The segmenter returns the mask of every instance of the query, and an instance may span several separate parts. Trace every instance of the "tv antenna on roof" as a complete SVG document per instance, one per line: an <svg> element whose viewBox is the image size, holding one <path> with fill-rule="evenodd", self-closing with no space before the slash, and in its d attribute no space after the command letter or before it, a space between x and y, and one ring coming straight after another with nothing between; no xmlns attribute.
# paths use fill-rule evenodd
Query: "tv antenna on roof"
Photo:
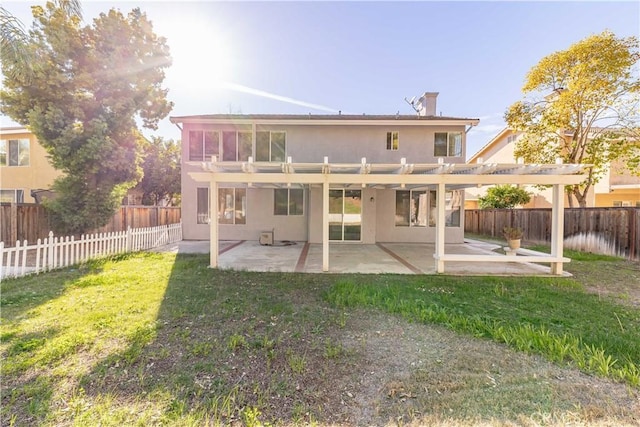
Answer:
<svg viewBox="0 0 640 427"><path fill-rule="evenodd" d="M423 98L418 98L417 100L415 96L410 99L404 98L404 99L414 110L419 116L423 108L422 99Z"/></svg>

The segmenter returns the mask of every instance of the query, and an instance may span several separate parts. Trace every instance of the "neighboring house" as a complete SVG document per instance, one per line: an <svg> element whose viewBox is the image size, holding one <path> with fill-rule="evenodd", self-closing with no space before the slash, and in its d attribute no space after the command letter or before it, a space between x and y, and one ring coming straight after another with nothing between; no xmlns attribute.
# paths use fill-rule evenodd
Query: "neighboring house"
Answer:
<svg viewBox="0 0 640 427"><path fill-rule="evenodd" d="M0 129L0 202L7 203L40 203L44 198L53 197L53 193L50 189L55 179L62 174L50 164L46 150L39 143L35 135L23 127L5 127ZM123 201L122 205L142 205L142 192L136 188L129 190ZM160 206L168 206L167 201L161 201Z"/></svg>
<svg viewBox="0 0 640 427"><path fill-rule="evenodd" d="M587 207L635 206L640 208L640 177L632 175L625 171L620 162L616 162L609 167L604 177L592 188L587 198ZM468 164L487 163L518 163L514 155L514 150L517 140L522 133L513 131L506 127L501 131L476 153L471 156L467 162ZM523 208L550 208L552 203L551 189L542 189L529 185L522 186L532 194L531 201ZM475 209L479 208L478 198L486 193L487 186L471 188L465 189L465 209ZM569 205L565 197L565 206Z"/></svg>
<svg viewBox="0 0 640 427"><path fill-rule="evenodd" d="M6 127L0 129L0 202L34 203L40 200L41 196L45 195L53 182L61 173L55 169L49 162L47 152L38 142L35 136L28 129L21 127Z"/></svg>
<svg viewBox="0 0 640 427"><path fill-rule="evenodd" d="M170 121L182 127L182 206L183 238L197 240L210 238L209 183L196 181L191 175L202 171L202 164L215 157L217 161L233 163L253 161L266 169L271 163L279 173L283 163L305 163L317 165L326 162L333 164L354 164L359 169L362 161L372 164L394 164L393 173L405 163L436 163L440 157L447 164L464 163L467 130L478 123L477 119L435 116L437 93L426 93L421 99L421 115L230 115L224 114L172 117ZM329 191L329 241L373 243L378 242L435 242L436 187L423 185L356 185L346 183L332 186ZM323 197L322 185L298 183L280 184L257 184L235 183L218 187L219 238L225 240L258 240L262 232L273 230L276 240L322 242ZM463 242L464 224L462 220L463 194L460 189L446 192L446 242Z"/></svg>

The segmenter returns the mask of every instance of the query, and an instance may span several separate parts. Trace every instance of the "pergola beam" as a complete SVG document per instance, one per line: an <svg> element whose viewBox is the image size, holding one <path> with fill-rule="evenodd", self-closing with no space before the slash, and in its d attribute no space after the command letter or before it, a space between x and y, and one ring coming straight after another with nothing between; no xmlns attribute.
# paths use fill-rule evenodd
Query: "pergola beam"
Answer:
<svg viewBox="0 0 640 427"><path fill-rule="evenodd" d="M350 174L328 173L326 179L329 184L365 184L369 185L408 184L436 185L442 183L449 185L466 185L470 187L479 185L504 184L525 184L552 185L556 184L571 185L578 184L585 179L584 175L557 175L545 174L523 175L495 174L482 175L472 174L392 174L385 175L379 174ZM208 181L213 180L226 183L266 183L279 184L283 183L310 184L321 184L325 182L324 174L318 173L243 173L221 172L212 174L200 172L193 172L189 174L195 181Z"/></svg>
<svg viewBox="0 0 640 427"><path fill-rule="evenodd" d="M464 164L407 164L404 158L400 164L369 164L364 157L360 164L331 164L326 156L323 163L293 163L289 156L286 162L276 163L254 162L250 157L249 162L214 162L203 163L204 172L189 172L191 178L199 182L208 182L210 186L210 261L211 267L218 267L219 236L218 229L218 188L220 184L251 186L255 184L262 186L318 185L322 187L322 269L329 272L329 191L332 186L373 186L409 188L416 187L436 187L437 219L436 223L435 260L437 273L445 272L445 262L457 259L455 255L445 253L445 194L447 187L456 189L481 185L510 184L553 185L552 231L551 254L550 258L552 274L562 275L563 255L563 186L577 184L586 178L580 172L590 165L562 165L485 164L472 166ZM492 261L489 257L475 256L463 256L467 261ZM527 257L510 257L509 261L522 259L523 263ZM508 261L504 257L493 257L498 262Z"/></svg>

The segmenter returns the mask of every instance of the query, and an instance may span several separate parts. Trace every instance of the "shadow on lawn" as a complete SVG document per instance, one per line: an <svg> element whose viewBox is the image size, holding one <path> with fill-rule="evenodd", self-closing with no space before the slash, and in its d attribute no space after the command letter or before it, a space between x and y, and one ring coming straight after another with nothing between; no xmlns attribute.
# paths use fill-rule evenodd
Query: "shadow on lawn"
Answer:
<svg viewBox="0 0 640 427"><path fill-rule="evenodd" d="M2 332L0 336L0 342L3 346L2 357L2 389L0 411L0 425L27 424L44 419L50 410L52 398L56 389L57 381L54 377L28 373L38 356L49 341L56 339L63 332L57 324L44 329L39 327L34 331L22 331L21 323L37 315L34 311L64 295L67 290L87 277L101 273L106 260L95 260L87 263L49 272L16 278L4 279L1 284L0 300ZM54 364L67 355L63 350L57 349L41 357L39 365ZM75 350L80 344L71 342L68 348Z"/></svg>
<svg viewBox="0 0 640 427"><path fill-rule="evenodd" d="M140 329L130 340L126 349L105 359L81 380L80 384L86 394L96 397L109 395L118 400L133 402L142 409L134 421L144 423L159 419L169 422L221 423L226 424L238 421L248 425L256 421L275 421L288 424L322 419L326 421L338 421L344 408L335 378L348 378L355 364L354 358L343 350L332 337L341 334L340 312L323 301L322 293L330 284L324 275L254 273L209 269L206 255L177 255L154 327Z"/></svg>

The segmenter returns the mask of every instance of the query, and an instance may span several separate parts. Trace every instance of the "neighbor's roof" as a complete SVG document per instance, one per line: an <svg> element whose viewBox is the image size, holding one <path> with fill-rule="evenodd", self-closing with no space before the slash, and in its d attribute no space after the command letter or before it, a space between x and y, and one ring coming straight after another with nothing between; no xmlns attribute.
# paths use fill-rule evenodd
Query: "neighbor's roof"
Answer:
<svg viewBox="0 0 640 427"><path fill-rule="evenodd" d="M13 134L26 133L30 133L30 132L27 128L19 126L13 126L11 127L0 127L0 134L8 134L6 135Z"/></svg>
<svg viewBox="0 0 640 427"><path fill-rule="evenodd" d="M481 148L467 160L468 164L472 163L476 161L478 157L481 157L489 150L500 141L508 134L513 132L509 127L505 127L495 136L486 144Z"/></svg>
<svg viewBox="0 0 640 427"><path fill-rule="evenodd" d="M310 123L323 124L333 124L342 122L355 123L362 123L400 121L406 124L429 123L438 122L438 123L455 121L474 125L478 123L480 119L442 116L426 116L393 114L393 115L364 114L360 115L348 114L309 114L305 115L281 114L212 114L208 115L174 116L169 118L172 123L193 123L197 122L214 123L226 123L230 122L239 123L266 122L276 122L286 124L306 124Z"/></svg>

